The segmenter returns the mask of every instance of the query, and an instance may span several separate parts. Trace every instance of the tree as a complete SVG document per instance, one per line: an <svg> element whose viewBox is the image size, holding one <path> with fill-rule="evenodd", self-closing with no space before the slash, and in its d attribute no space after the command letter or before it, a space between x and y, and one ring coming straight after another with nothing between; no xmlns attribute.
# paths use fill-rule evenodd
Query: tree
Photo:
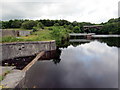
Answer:
<svg viewBox="0 0 120 90"><path fill-rule="evenodd" d="M108 23L111 23L118 22L118 21L117 17L116 19L113 18L109 20Z"/></svg>
<svg viewBox="0 0 120 90"><path fill-rule="evenodd" d="M0 21L0 29L2 29L2 21Z"/></svg>
<svg viewBox="0 0 120 90"><path fill-rule="evenodd" d="M44 25L40 22L37 24L37 28L39 28L44 29Z"/></svg>
<svg viewBox="0 0 120 90"><path fill-rule="evenodd" d="M33 27L33 32L39 31L38 30L38 28L37 27Z"/></svg>
<svg viewBox="0 0 120 90"><path fill-rule="evenodd" d="M59 26L59 23L55 23L54 26Z"/></svg>
<svg viewBox="0 0 120 90"><path fill-rule="evenodd" d="M44 25L40 22L37 24L38 25L33 27L33 32L37 31L41 29L44 29Z"/></svg>
<svg viewBox="0 0 120 90"><path fill-rule="evenodd" d="M74 27L77 26L78 26L77 20L76 22L75 20L72 24Z"/></svg>
<svg viewBox="0 0 120 90"><path fill-rule="evenodd" d="M25 29L31 29L36 26L37 26L37 23L39 22L31 20L30 21L26 21L23 23L22 23L21 27Z"/></svg>
<svg viewBox="0 0 120 90"><path fill-rule="evenodd" d="M69 26L68 24L68 29L73 30L73 26L70 24Z"/></svg>
<svg viewBox="0 0 120 90"><path fill-rule="evenodd" d="M11 28L20 28L22 23L20 20L14 20L11 24Z"/></svg>
<svg viewBox="0 0 120 90"><path fill-rule="evenodd" d="M10 25L8 21L2 21L2 29L10 28Z"/></svg>
<svg viewBox="0 0 120 90"><path fill-rule="evenodd" d="M75 25L74 30L75 33L79 33L80 31L80 27L76 26Z"/></svg>

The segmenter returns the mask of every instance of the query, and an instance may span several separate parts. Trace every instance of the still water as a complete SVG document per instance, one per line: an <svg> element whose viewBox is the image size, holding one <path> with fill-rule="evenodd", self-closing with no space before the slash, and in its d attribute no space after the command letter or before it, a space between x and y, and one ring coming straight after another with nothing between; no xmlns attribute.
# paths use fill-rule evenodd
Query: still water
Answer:
<svg viewBox="0 0 120 90"><path fill-rule="evenodd" d="M37 88L118 88L118 48L119 48L118 44L115 43L113 44L114 41L113 38L107 38L105 39L96 39L90 42L84 43L79 43L75 44L71 43L66 47L62 47L56 52L57 54L54 53L49 55L48 54L49 58L45 58L36 62L27 72L25 77L20 83L18 86L18 87ZM55 58L50 56L54 56L55 54Z"/></svg>

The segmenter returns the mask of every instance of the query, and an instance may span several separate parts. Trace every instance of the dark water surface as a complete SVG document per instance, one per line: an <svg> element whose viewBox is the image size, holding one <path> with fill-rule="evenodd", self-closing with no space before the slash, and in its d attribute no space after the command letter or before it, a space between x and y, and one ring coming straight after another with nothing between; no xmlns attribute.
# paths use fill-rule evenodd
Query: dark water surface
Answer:
<svg viewBox="0 0 120 90"><path fill-rule="evenodd" d="M85 43L76 45L71 44L65 48L60 48L59 53L55 59L45 58L42 60L37 61L27 72L25 77L20 83L18 86L18 87L37 88L118 88L118 50L119 46L113 45L108 45L110 44L104 42L107 40L97 41L99 40L95 40L88 43ZM58 58L59 56L59 60Z"/></svg>

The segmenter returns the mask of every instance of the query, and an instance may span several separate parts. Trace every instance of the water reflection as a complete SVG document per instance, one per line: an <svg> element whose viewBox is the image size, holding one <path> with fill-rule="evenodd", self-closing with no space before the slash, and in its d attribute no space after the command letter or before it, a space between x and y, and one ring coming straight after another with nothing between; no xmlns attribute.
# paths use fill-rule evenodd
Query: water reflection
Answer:
<svg viewBox="0 0 120 90"><path fill-rule="evenodd" d="M58 47L56 50L49 51L45 51L47 52L38 60L42 61L47 60L51 60L56 64L60 62L61 61L60 57L61 55L61 51Z"/></svg>
<svg viewBox="0 0 120 90"><path fill-rule="evenodd" d="M99 37L94 37L96 38L92 38L91 41L95 41L96 40L101 42L102 44L104 42L105 43L109 46L113 46L120 47L120 37L101 37L103 38ZM90 43L88 42L79 42L81 41L75 42L69 42L69 40L67 40L63 42L59 45L58 46L62 48L67 48L69 45L73 45L75 47L81 44ZM87 38L86 40L88 40ZM77 40L77 39L76 38L76 40ZM78 38L78 40L79 40L79 39Z"/></svg>
<svg viewBox="0 0 120 90"><path fill-rule="evenodd" d="M5 60L1 62L0 62L2 66L15 66L16 69L20 69L21 70L31 62L36 56L37 55L32 55L34 56L19 57L11 59ZM60 60L61 50L60 49L56 49L58 50L46 51L45 54L38 60L42 61L47 60L52 60L55 64L59 63L61 59Z"/></svg>
<svg viewBox="0 0 120 90"><path fill-rule="evenodd" d="M33 65L29 71L27 72L25 77L18 86L19 87L25 87L30 88L34 87L39 88L117 88L118 86L118 48L116 47L109 47L106 43L102 43L97 41L93 41L93 42L82 44L75 47L71 45L66 48L61 48L62 52L61 53L60 59L61 59L60 63L56 65L53 62L52 64L52 60L48 61L39 61Z"/></svg>
<svg viewBox="0 0 120 90"><path fill-rule="evenodd" d="M120 37L114 38L116 37L110 37L108 38L97 38L97 40L101 41L99 42L104 42L105 43L109 46L113 46L120 47Z"/></svg>

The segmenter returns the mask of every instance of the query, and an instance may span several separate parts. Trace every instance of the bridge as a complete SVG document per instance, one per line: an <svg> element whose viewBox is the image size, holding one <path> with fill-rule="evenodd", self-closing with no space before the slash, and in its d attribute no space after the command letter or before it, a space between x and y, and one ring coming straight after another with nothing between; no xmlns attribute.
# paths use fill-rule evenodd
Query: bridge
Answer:
<svg viewBox="0 0 120 90"><path fill-rule="evenodd" d="M92 36L90 35L95 35L95 33L70 33L69 36L90 36L88 35Z"/></svg>
<svg viewBox="0 0 120 90"><path fill-rule="evenodd" d="M84 31L85 30L93 28L98 29L100 29L104 26L102 25L92 25L90 26L83 26Z"/></svg>
<svg viewBox="0 0 120 90"><path fill-rule="evenodd" d="M75 38L73 39L68 40L71 42L87 42L91 41L92 35L95 35L95 33L71 33L69 34L70 38L73 37ZM79 37L79 39L76 38Z"/></svg>
<svg viewBox="0 0 120 90"><path fill-rule="evenodd" d="M69 42L89 42L93 40L81 39L70 39Z"/></svg>
<svg viewBox="0 0 120 90"><path fill-rule="evenodd" d="M98 30L102 29L103 25L91 25L87 26L83 26L83 30L88 32L92 32L89 30L94 29Z"/></svg>

